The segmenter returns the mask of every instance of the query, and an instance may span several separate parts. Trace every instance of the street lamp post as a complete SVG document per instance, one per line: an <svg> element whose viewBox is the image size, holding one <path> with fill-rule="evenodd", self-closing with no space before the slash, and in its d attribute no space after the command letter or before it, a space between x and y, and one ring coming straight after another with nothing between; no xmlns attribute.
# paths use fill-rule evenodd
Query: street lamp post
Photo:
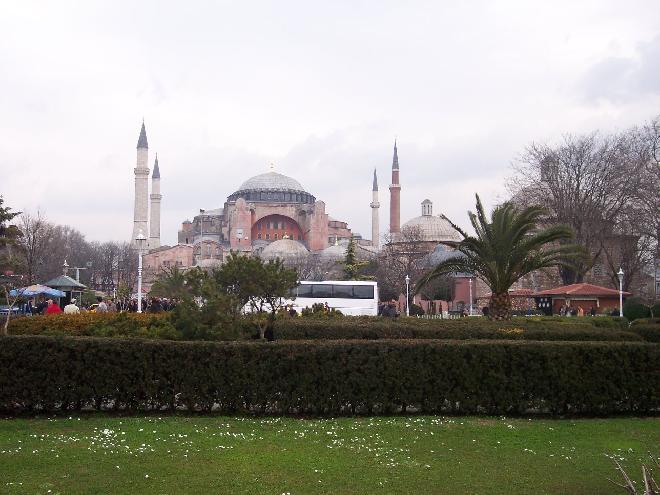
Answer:
<svg viewBox="0 0 660 495"><path fill-rule="evenodd" d="M410 317L409 306L409 288L410 278L407 274L405 278L406 286L406 316Z"/></svg>
<svg viewBox="0 0 660 495"><path fill-rule="evenodd" d="M473 305L472 286L472 278L469 278L469 301L470 299L469 306L469 315L472 315L473 311Z"/></svg>
<svg viewBox="0 0 660 495"><path fill-rule="evenodd" d="M623 293L622 286L624 273L621 267L620 268L617 274L617 275L619 279L619 310L620 308L619 315L621 317L623 317Z"/></svg>
<svg viewBox="0 0 660 495"><path fill-rule="evenodd" d="M137 296L137 312L140 313L142 312L142 252L145 241L146 243L146 238L141 229L135 239L138 252L138 267Z"/></svg>

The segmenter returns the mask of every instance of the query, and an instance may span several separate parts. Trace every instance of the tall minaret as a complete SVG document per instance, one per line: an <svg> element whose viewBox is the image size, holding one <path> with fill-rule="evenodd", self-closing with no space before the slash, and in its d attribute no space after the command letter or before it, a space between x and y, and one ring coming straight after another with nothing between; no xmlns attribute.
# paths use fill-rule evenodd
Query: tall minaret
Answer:
<svg viewBox="0 0 660 495"><path fill-rule="evenodd" d="M144 121L143 121L137 145L137 155L136 168L134 169L135 179L134 216L134 224L131 242L135 244L135 239L140 231L144 236L148 236L148 180L149 176L148 159L148 145Z"/></svg>
<svg viewBox="0 0 660 495"><path fill-rule="evenodd" d="M157 153L156 155L152 177L152 184L150 198L151 202L150 207L150 226L149 249L152 249L160 247L160 207L162 196L160 193L160 176Z"/></svg>
<svg viewBox="0 0 660 495"><path fill-rule="evenodd" d="M397 144L395 139L392 167L392 182L389 187L390 191L390 233L395 234L400 232L400 191L401 187L399 183L399 168Z"/></svg>
<svg viewBox="0 0 660 495"><path fill-rule="evenodd" d="M380 205L378 199L378 185L377 180L376 169L374 169L373 181L372 196L372 201L370 205L372 209L372 246L378 249L379 247L379 207Z"/></svg>

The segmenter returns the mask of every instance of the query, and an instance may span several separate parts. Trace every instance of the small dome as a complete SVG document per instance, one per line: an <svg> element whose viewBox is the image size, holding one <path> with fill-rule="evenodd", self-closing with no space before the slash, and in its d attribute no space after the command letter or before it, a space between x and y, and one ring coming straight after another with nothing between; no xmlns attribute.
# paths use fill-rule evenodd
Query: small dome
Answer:
<svg viewBox="0 0 660 495"><path fill-rule="evenodd" d="M239 191L260 190L303 191L304 193L304 189L298 181L290 177L272 171L267 173L262 174L252 177L241 184Z"/></svg>
<svg viewBox="0 0 660 495"><path fill-rule="evenodd" d="M196 266L200 267L201 268L216 268L221 266L222 264L222 260L218 259L207 258L205 259L201 259L197 261Z"/></svg>
<svg viewBox="0 0 660 495"><path fill-rule="evenodd" d="M330 260L330 259L335 260L346 258L346 254L348 245L345 243L336 243L320 251L322 258Z"/></svg>
<svg viewBox="0 0 660 495"><path fill-rule="evenodd" d="M309 253L303 244L297 241L290 239L282 239L273 242L266 246L261 253L261 257L268 260L277 258L284 259L300 256L307 256Z"/></svg>
<svg viewBox="0 0 660 495"><path fill-rule="evenodd" d="M434 266L449 259L464 258L465 256L462 252L455 250L450 250L442 245L438 245L428 256L428 260L431 265Z"/></svg>
<svg viewBox="0 0 660 495"><path fill-rule="evenodd" d="M414 218L404 223L401 229L420 229L422 236L422 240L443 243L459 243L462 239L461 235L451 225L448 221L440 216L423 215Z"/></svg>

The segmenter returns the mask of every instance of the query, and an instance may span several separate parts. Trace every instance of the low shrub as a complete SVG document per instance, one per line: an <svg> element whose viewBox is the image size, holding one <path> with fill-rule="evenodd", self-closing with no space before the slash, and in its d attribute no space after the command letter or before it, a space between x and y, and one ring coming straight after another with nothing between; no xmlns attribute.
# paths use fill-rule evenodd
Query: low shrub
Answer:
<svg viewBox="0 0 660 495"><path fill-rule="evenodd" d="M625 302L623 307L623 311L624 315L627 319L631 321L643 318L647 318L651 316L651 308L643 302L642 298L636 297L629 297Z"/></svg>
<svg viewBox="0 0 660 495"><path fill-rule="evenodd" d="M542 321L523 318L505 322L490 321L485 319L467 318L452 320L430 320L407 318L392 319L373 317L356 317L334 320L316 320L297 318L285 318L275 321L274 336L276 340L367 339L495 339L537 340L594 341L639 341L643 338L633 332L607 328L597 328L589 323L567 323L560 321Z"/></svg>
<svg viewBox="0 0 660 495"><path fill-rule="evenodd" d="M630 330L640 335L645 341L660 343L660 318L650 318L646 319L639 319L632 322Z"/></svg>
<svg viewBox="0 0 660 495"><path fill-rule="evenodd" d="M338 317L332 312L317 311L305 317L278 316L274 328L274 338L279 340L366 339L506 339L527 340L605 341L643 341L642 333L620 330L619 323L624 319L602 318L515 318L508 322L491 321L484 318L466 318L450 320L409 318L355 317ZM259 337L258 326L253 314L232 321L223 308L210 306L201 313L195 308L181 303L173 312L154 314L129 313L109 314L51 315L12 319L9 330L10 335L56 335L141 338L179 340L247 340Z"/></svg>
<svg viewBox="0 0 660 495"><path fill-rule="evenodd" d="M89 312L77 314L61 314L14 318L10 321L9 330L10 335L72 335L87 336L99 334L103 335L101 329L115 326L119 327L117 335L128 336L137 332L139 328L149 328L156 321L164 317L165 313L156 314L142 313L93 313ZM111 336L112 332L108 329L106 334Z"/></svg>
<svg viewBox="0 0 660 495"><path fill-rule="evenodd" d="M312 414L316 415L385 414L401 411L429 413L496 414L540 413L605 415L616 413L645 414L660 410L659 345L649 343L466 341L399 340L300 342L186 342L75 337L11 336L0 338L0 361L9 365L0 368L0 410L12 414L22 411L48 412L75 409L116 409L130 412L186 409L224 413Z"/></svg>

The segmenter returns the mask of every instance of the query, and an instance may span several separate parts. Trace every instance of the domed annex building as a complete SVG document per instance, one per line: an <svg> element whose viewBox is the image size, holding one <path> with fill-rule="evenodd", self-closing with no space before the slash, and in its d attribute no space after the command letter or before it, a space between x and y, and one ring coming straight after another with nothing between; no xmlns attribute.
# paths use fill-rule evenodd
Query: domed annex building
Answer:
<svg viewBox="0 0 660 495"><path fill-rule="evenodd" d="M404 223L401 228L402 232L401 240L404 240L406 234L422 243L428 244L429 250L433 250L439 244L455 247L461 241L461 237L458 231L452 227L451 223L440 215L434 216L432 212L433 203L428 199L425 199L421 204L421 215L411 219Z"/></svg>
<svg viewBox="0 0 660 495"><path fill-rule="evenodd" d="M272 170L250 178L241 184L236 191L229 195L223 207L212 210L202 210L193 219L184 221L178 235L179 244L194 245L196 259L220 258L230 250L260 253L269 258L279 257L300 256L308 252L321 252L338 239L350 239L352 234L346 223L330 218L326 212L325 204L310 193L295 179Z"/></svg>

